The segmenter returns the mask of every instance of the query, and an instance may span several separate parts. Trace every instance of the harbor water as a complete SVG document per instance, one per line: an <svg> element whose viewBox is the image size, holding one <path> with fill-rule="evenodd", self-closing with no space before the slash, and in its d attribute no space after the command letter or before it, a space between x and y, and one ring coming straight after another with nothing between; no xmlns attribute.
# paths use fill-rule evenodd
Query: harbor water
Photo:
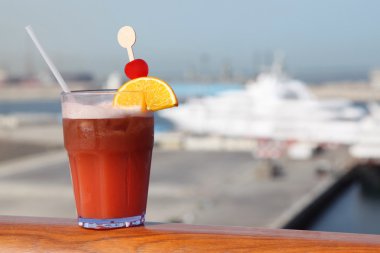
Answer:
<svg viewBox="0 0 380 253"><path fill-rule="evenodd" d="M61 107L58 95L56 100L49 100L11 101L0 101L0 115L26 115L33 118L33 114L51 114L51 117L59 121L61 117ZM173 84L172 86L178 97L180 103L191 97L210 96L215 95L222 91L242 89L244 86L240 84L223 84L213 83L209 84L189 83L181 83L177 84ZM173 129L173 124L169 121L161 117L157 114L155 114L155 132L165 132Z"/></svg>
<svg viewBox="0 0 380 253"><path fill-rule="evenodd" d="M359 182L353 182L340 194L332 201L330 205L319 214L308 229L309 230L356 233L380 234L380 192L371 191L371 192L366 191Z"/></svg>

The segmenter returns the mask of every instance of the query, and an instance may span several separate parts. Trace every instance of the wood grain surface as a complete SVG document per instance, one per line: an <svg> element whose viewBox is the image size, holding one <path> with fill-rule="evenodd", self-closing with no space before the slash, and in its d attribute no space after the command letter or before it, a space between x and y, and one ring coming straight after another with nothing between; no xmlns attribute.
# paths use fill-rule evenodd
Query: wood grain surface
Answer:
<svg viewBox="0 0 380 253"><path fill-rule="evenodd" d="M200 226L195 225L150 223L140 227L98 231L84 229L77 226L74 219L36 218L5 216L0 216L0 252L285 252L380 252L380 235L351 234L270 229L265 229L242 227Z"/></svg>

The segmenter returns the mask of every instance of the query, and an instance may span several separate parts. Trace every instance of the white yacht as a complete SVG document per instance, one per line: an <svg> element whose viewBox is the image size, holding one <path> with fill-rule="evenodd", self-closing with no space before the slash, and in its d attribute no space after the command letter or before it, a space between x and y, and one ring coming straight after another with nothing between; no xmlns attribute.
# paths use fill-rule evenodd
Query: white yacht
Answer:
<svg viewBox="0 0 380 253"><path fill-rule="evenodd" d="M319 100L310 93L306 85L300 81L292 79L286 76L281 69L281 65L275 63L270 71L259 74L256 80L248 82L244 90L232 91L225 91L216 96L208 96L200 98L192 98L178 108L160 111L159 115L173 122L178 130L195 134L260 139L266 139L280 141L322 144L342 144L351 145L356 142L359 131L358 123L367 113L366 109L355 105L350 101L341 99L327 100Z"/></svg>

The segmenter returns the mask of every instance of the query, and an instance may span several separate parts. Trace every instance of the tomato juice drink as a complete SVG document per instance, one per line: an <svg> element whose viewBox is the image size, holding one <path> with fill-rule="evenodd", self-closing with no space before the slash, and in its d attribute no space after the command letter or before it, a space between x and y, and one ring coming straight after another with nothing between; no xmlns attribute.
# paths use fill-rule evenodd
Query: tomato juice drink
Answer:
<svg viewBox="0 0 380 253"><path fill-rule="evenodd" d="M132 47L135 43L136 39L134 28L125 25L118 30L117 39L120 46L127 50L129 60L124 67L124 71L129 80L116 90L103 90L71 91L39 42L33 31L31 26L27 26L26 30L63 90L61 97L64 144L68 154L79 225L85 228L98 229L108 229L141 225L145 222L145 218L152 152L154 141L154 123L153 112L178 106L178 100L175 93L168 83L158 78L149 75L149 65L142 59L135 59Z"/></svg>
<svg viewBox="0 0 380 253"><path fill-rule="evenodd" d="M154 121L152 113L141 111L139 107L121 108L116 108L111 104L116 91L81 91L62 94L62 107L64 142L69 158L73 186L79 222L80 226L87 228L104 229L140 225L144 223L147 199L153 143Z"/></svg>

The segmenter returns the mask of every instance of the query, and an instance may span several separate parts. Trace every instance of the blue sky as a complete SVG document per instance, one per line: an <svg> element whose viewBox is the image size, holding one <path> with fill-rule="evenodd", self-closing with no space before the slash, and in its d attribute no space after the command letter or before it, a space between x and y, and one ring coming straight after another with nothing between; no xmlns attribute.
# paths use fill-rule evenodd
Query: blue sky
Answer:
<svg viewBox="0 0 380 253"><path fill-rule="evenodd" d="M47 69L25 33L24 26L31 24L46 49L62 72L68 72L77 70L94 72L100 77L114 70L121 70L127 60L127 52L117 44L116 35L119 28L125 25L133 25L137 34L137 41L134 48L136 58L145 58L151 69L150 75L168 77L181 77L186 70L193 69L205 73L209 72L217 73L225 62L229 62L236 72L249 73L258 68L260 62L268 61L268 56L275 50L281 50L286 53L288 70L295 75L337 72L364 71L380 66L380 14L380 1L340 0L266 0L259 1L241 0L227 1L207 0L192 0L128 1L72 0L60 1L38 0L31 1L13 0L1 0L0 5L0 65L14 73L24 73L27 59L32 58L33 66L38 71ZM208 59L201 64L200 58Z"/></svg>

